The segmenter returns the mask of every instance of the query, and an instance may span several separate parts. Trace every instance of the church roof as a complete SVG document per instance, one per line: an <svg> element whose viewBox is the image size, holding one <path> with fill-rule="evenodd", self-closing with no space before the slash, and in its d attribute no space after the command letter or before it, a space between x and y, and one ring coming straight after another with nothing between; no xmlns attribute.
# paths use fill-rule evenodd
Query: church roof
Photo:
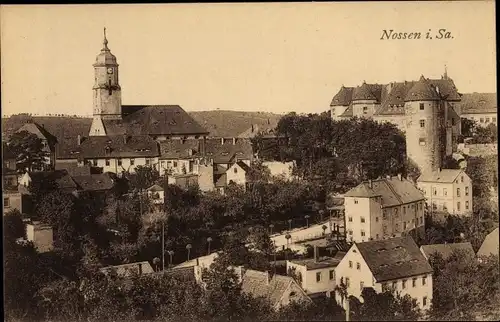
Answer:
<svg viewBox="0 0 500 322"><path fill-rule="evenodd" d="M160 150L160 159L188 159L194 157L200 153L200 144L199 140L195 139L182 140L178 139L172 139L168 140L159 142Z"/></svg>
<svg viewBox="0 0 500 322"><path fill-rule="evenodd" d="M104 28L104 33L103 48L102 48L100 53L97 55L96 60L94 66L104 66L113 65L117 66L116 56L113 55L107 45L108 45L108 41L106 37L106 28Z"/></svg>
<svg viewBox="0 0 500 322"><path fill-rule="evenodd" d="M74 150L79 151L75 157L92 158L102 158L141 157L154 157L159 155L157 142L147 135L125 136L92 136L85 139L80 146L74 147Z"/></svg>
<svg viewBox="0 0 500 322"><path fill-rule="evenodd" d="M130 133L145 135L207 135L208 131L201 126L184 110L178 105L159 105L151 106L125 105L122 108L123 122Z"/></svg>

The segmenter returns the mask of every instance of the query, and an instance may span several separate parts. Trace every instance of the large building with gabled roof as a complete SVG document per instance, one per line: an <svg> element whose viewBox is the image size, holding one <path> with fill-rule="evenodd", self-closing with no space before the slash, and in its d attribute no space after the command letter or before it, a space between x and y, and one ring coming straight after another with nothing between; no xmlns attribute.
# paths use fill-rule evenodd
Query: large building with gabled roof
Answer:
<svg viewBox="0 0 500 322"><path fill-rule="evenodd" d="M361 86L353 87L342 87L332 100L330 105L331 117L335 120L356 117L371 118L376 121L394 123L401 130L406 133L406 142L407 156L419 167L421 172L427 172L438 171L442 166L444 157L452 155L457 149L458 137L461 132L460 112L458 107L461 97L453 81L446 73L439 79L429 79L422 76L416 81L393 82L389 84L368 84L364 81Z"/></svg>

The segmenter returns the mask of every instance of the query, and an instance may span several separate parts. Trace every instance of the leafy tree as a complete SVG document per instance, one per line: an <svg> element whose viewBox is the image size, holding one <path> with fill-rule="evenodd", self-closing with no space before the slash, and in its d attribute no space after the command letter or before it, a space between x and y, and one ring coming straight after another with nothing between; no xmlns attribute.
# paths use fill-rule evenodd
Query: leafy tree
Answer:
<svg viewBox="0 0 500 322"><path fill-rule="evenodd" d="M28 171L44 170L46 167L46 160L50 157L50 152L45 147L42 139L38 138L36 135L26 131L19 131L21 132L16 132L10 136L8 143L9 147L16 156L16 168L19 173L24 173Z"/></svg>
<svg viewBox="0 0 500 322"><path fill-rule="evenodd" d="M477 127L477 121L465 118L461 118L461 128L462 136L466 138L468 137L472 137L474 134Z"/></svg>
<svg viewBox="0 0 500 322"><path fill-rule="evenodd" d="M159 172L154 168L150 166L137 166L134 173L126 173L125 175L128 179L132 187L137 188L140 192L148 188L154 184L159 180L160 176Z"/></svg>

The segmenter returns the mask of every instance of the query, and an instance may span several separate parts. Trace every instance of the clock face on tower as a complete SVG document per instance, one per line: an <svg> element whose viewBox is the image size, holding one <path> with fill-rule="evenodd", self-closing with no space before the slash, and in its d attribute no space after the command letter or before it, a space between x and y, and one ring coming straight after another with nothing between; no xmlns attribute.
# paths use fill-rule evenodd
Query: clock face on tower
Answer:
<svg viewBox="0 0 500 322"><path fill-rule="evenodd" d="M108 68L107 71L108 74L112 74L113 72L113 68Z"/></svg>

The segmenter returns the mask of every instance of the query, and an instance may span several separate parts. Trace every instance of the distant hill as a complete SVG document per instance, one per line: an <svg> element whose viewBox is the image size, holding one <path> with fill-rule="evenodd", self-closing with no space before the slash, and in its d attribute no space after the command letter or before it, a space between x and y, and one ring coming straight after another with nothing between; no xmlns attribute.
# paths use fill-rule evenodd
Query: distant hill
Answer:
<svg viewBox="0 0 500 322"><path fill-rule="evenodd" d="M216 111L206 111L190 112L189 114L193 116L197 122L210 132L210 136L223 137L235 137L251 127L252 123L261 126L269 123L273 125L276 125L281 117L281 115L263 112L246 112L236 111L218 110Z"/></svg>
<svg viewBox="0 0 500 322"><path fill-rule="evenodd" d="M253 123L261 126L267 124L277 124L281 116L277 114L260 112L221 111L217 111L207 111L189 112L199 124L206 128L210 132L210 136L221 137L234 137L251 127ZM23 114L21 115L14 115L7 118L2 118L2 136L8 136L14 132L30 119L44 126L47 130L58 138L67 137L75 137L79 134L83 136L87 136L90 128L92 119L84 117L60 116L31 116Z"/></svg>

